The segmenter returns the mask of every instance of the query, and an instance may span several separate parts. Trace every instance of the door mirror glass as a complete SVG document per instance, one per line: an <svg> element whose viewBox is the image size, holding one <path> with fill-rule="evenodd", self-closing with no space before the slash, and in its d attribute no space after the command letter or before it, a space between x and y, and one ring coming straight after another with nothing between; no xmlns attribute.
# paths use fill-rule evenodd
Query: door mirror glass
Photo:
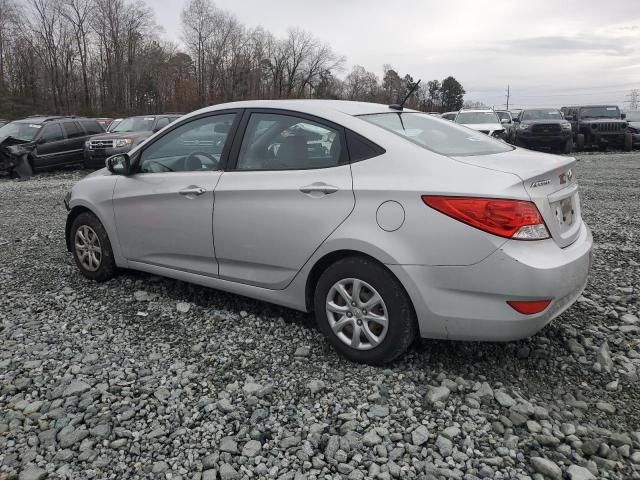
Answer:
<svg viewBox="0 0 640 480"><path fill-rule="evenodd" d="M626 119L626 113L621 113L621 119L624 119L622 120Z"/></svg>
<svg viewBox="0 0 640 480"><path fill-rule="evenodd" d="M130 168L130 160L128 154L119 154L107 158L106 162L106 166L109 171L115 175L128 175Z"/></svg>
<svg viewBox="0 0 640 480"><path fill-rule="evenodd" d="M501 120L502 125L503 124L508 124L512 122L507 118L505 118Z"/></svg>
<svg viewBox="0 0 640 480"><path fill-rule="evenodd" d="M514 117L513 120L514 124L515 123L521 122L520 121L518 117Z"/></svg>
<svg viewBox="0 0 640 480"><path fill-rule="evenodd" d="M570 121L573 120L573 116L571 115L565 115L564 119L565 117L565 121L566 120Z"/></svg>

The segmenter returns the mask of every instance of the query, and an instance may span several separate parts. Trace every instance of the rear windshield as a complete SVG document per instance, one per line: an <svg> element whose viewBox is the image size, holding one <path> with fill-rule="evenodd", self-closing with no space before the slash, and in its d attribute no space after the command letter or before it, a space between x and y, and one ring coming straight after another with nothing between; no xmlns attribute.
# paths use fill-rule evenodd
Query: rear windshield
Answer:
<svg viewBox="0 0 640 480"><path fill-rule="evenodd" d="M609 118L620 119L620 113L618 107L614 106L598 106L596 107L585 107L580 109L580 116L582 119L593 118L595 119L600 118Z"/></svg>
<svg viewBox="0 0 640 480"><path fill-rule="evenodd" d="M155 119L155 117L131 117L126 119L125 119L114 128L109 130L112 132L135 132L152 131Z"/></svg>
<svg viewBox="0 0 640 480"><path fill-rule="evenodd" d="M525 110L522 115L521 119L524 121L529 120L562 120L563 117L559 110L551 109L546 109L542 110Z"/></svg>
<svg viewBox="0 0 640 480"><path fill-rule="evenodd" d="M437 153L449 156L460 156L483 155L507 152L513 150L512 147L501 141L492 138L482 133L421 113L405 112L364 115L358 117L403 137L412 142Z"/></svg>
<svg viewBox="0 0 640 480"><path fill-rule="evenodd" d="M494 112L460 112L456 117L455 122L462 124L479 124L500 123L497 116Z"/></svg>
<svg viewBox="0 0 640 480"><path fill-rule="evenodd" d="M10 122L0 128L0 140L8 137L12 137L19 140L30 141L34 138L39 131L42 125L40 124L33 124L26 122Z"/></svg>

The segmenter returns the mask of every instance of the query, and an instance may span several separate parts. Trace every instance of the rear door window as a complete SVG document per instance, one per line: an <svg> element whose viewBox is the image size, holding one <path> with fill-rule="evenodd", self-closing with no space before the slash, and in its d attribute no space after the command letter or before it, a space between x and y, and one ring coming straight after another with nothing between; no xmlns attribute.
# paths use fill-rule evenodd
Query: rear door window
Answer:
<svg viewBox="0 0 640 480"><path fill-rule="evenodd" d="M105 131L98 121L92 120L85 120L81 122L85 130L88 135L92 135L102 133Z"/></svg>
<svg viewBox="0 0 640 480"><path fill-rule="evenodd" d="M253 113L248 122L241 147L236 168L240 170L296 170L333 167L339 164L343 154L343 148L340 132L332 128L310 120L287 114Z"/></svg>
<svg viewBox="0 0 640 480"><path fill-rule="evenodd" d="M81 137L85 135L83 130L77 122L63 122L63 126L67 136L67 138L71 139Z"/></svg>

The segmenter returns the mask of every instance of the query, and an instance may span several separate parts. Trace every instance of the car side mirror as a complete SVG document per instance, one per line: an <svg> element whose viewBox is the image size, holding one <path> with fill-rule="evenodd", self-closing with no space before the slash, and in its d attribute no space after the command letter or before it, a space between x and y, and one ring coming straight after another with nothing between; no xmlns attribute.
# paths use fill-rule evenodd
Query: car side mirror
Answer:
<svg viewBox="0 0 640 480"><path fill-rule="evenodd" d="M503 124L508 124L512 122L509 119L505 118L506 119L502 119L501 122Z"/></svg>
<svg viewBox="0 0 640 480"><path fill-rule="evenodd" d="M515 123L519 123L520 121L517 117L515 118L513 118L513 122Z"/></svg>
<svg viewBox="0 0 640 480"><path fill-rule="evenodd" d="M566 120L570 121L573 120L573 116L571 115L565 115L564 119L565 117L565 121Z"/></svg>
<svg viewBox="0 0 640 480"><path fill-rule="evenodd" d="M118 154L110 157L106 159L105 163L106 167L112 174L117 175L128 175L130 170L130 157L126 154Z"/></svg>
<svg viewBox="0 0 640 480"><path fill-rule="evenodd" d="M621 119L624 120L626 119L626 113L621 113Z"/></svg>

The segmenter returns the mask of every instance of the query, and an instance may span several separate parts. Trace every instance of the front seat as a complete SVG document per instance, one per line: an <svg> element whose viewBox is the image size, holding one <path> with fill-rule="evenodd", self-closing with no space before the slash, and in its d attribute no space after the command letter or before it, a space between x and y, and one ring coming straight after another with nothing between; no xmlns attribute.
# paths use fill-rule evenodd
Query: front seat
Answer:
<svg viewBox="0 0 640 480"><path fill-rule="evenodd" d="M277 153L276 162L279 168L285 169L294 168L306 168L308 154L306 141L303 136L293 135L295 136L288 136L280 146Z"/></svg>

